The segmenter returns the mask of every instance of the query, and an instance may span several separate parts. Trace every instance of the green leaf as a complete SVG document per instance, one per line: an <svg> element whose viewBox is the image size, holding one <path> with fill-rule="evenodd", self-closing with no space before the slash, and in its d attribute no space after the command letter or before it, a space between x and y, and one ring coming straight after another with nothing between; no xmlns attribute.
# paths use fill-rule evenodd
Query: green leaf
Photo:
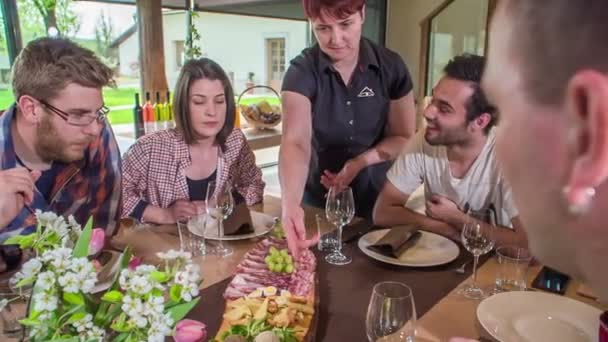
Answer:
<svg viewBox="0 0 608 342"><path fill-rule="evenodd" d="M80 311L82 312L77 312L72 315L68 320L67 323L70 324L81 320L85 317L86 317L87 314L88 313Z"/></svg>
<svg viewBox="0 0 608 342"><path fill-rule="evenodd" d="M126 324L126 313L122 312L117 318L111 325L110 327L115 331L123 333L131 330L131 327Z"/></svg>
<svg viewBox="0 0 608 342"><path fill-rule="evenodd" d="M77 337L66 337L68 338L64 338L54 339L50 340L50 342L78 342L79 340L79 338Z"/></svg>
<svg viewBox="0 0 608 342"><path fill-rule="evenodd" d="M15 245L20 244L22 239L26 237L27 236L19 235L16 235L12 236L6 240L5 240L3 244L6 245Z"/></svg>
<svg viewBox="0 0 608 342"><path fill-rule="evenodd" d="M150 275L152 278L153 279L160 283L163 283L169 280L169 275L165 272L156 271L152 271L150 274Z"/></svg>
<svg viewBox="0 0 608 342"><path fill-rule="evenodd" d="M107 292L102 296L101 300L112 303L117 303L121 302L123 298L123 294L118 291L109 291L111 292Z"/></svg>
<svg viewBox="0 0 608 342"><path fill-rule="evenodd" d="M64 293L63 295L63 299L67 302L71 304L81 306L79 305L84 305L84 298L82 294L78 293Z"/></svg>
<svg viewBox="0 0 608 342"><path fill-rule="evenodd" d="M126 340L128 338L129 334L129 333L124 332L120 334L113 339L113 342L122 342Z"/></svg>
<svg viewBox="0 0 608 342"><path fill-rule="evenodd" d="M170 296L171 300L176 301L174 302L179 302L181 298L182 286L178 284L175 284L171 287L170 292Z"/></svg>
<svg viewBox="0 0 608 342"><path fill-rule="evenodd" d="M171 316L174 322L177 322L183 319L198 303L200 298L197 298L193 300L192 301L177 305L174 306L168 309L167 310L167 314L168 312Z"/></svg>
<svg viewBox="0 0 608 342"><path fill-rule="evenodd" d="M28 249L32 247L35 241L36 236L34 235L36 234L31 234L26 236L25 236L21 239L19 244L21 249Z"/></svg>
<svg viewBox="0 0 608 342"><path fill-rule="evenodd" d="M157 288L156 288L152 290L152 296L156 297L160 297L163 296L163 291Z"/></svg>
<svg viewBox="0 0 608 342"><path fill-rule="evenodd" d="M24 319L19 320L19 323L26 326L37 326L41 324L41 322L37 320L28 318Z"/></svg>
<svg viewBox="0 0 608 342"><path fill-rule="evenodd" d="M93 220L91 216L87 222L78 240L75 245L73 252L73 256L78 258L87 257L88 255L90 239L91 239L92 231Z"/></svg>
<svg viewBox="0 0 608 342"><path fill-rule="evenodd" d="M34 283L36 279L35 277L28 277L30 278L25 278L19 281L15 286L17 288L23 287L24 286L29 285Z"/></svg>

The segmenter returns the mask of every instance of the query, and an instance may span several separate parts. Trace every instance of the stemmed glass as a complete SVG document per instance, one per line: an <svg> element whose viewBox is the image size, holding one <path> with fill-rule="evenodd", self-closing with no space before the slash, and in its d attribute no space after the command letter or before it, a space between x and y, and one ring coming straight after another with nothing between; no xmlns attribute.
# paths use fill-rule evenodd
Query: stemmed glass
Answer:
<svg viewBox="0 0 608 342"><path fill-rule="evenodd" d="M462 243L467 250L473 254L474 259L472 283L464 288L461 293L467 298L476 300L485 298L485 292L476 284L478 260L480 256L489 252L492 250L495 244L495 226L488 223L487 215L482 213L471 213L468 220L464 225L461 233Z"/></svg>
<svg viewBox="0 0 608 342"><path fill-rule="evenodd" d="M355 211L355 205L352 190L350 187L340 188L332 187L327 194L326 207L326 219L338 228L337 241L337 245L331 253L324 258L329 263L335 265L344 265L348 264L352 261L351 257L345 256L342 252L342 231L344 226L351 222L354 217Z"/></svg>
<svg viewBox="0 0 608 342"><path fill-rule="evenodd" d="M416 312L414 300L411 288L404 284L397 282L382 282L375 285L369 303L366 319L366 334L370 342L383 341L402 341L413 342L415 338Z"/></svg>
<svg viewBox="0 0 608 342"><path fill-rule="evenodd" d="M211 181L208 185L206 196L206 209L209 217L218 220L218 237L219 243L215 249L214 254L224 257L233 254L233 250L230 246L225 246L223 242L224 232L223 220L229 217L234 208L234 199L232 193L232 188L230 184L226 183L223 188L218 188L216 181Z"/></svg>

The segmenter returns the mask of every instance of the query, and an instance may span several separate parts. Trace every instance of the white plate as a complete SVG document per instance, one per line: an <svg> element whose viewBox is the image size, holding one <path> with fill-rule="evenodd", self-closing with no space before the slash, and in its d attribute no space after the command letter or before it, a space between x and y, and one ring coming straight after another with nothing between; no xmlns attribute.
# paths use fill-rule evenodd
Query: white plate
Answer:
<svg viewBox="0 0 608 342"><path fill-rule="evenodd" d="M273 217L262 213L252 211L250 212L254 229L252 233L237 235L231 235L220 237L218 237L218 233L217 224L208 222L204 225L204 235L205 239L214 240L230 241L250 239L265 235L272 230L274 222ZM204 224L196 224L193 226L189 226L191 232L196 235L201 235L200 229L197 231L197 225L199 229ZM204 221L208 216L204 215L199 217Z"/></svg>
<svg viewBox="0 0 608 342"><path fill-rule="evenodd" d="M522 291L500 293L483 300L477 308L477 316L482 326L492 337L501 342L520 341L524 342L531 341L571 342L582 341L598 341L600 310L578 301L560 296L541 292Z"/></svg>
<svg viewBox="0 0 608 342"><path fill-rule="evenodd" d="M400 266L423 267L435 266L445 264L450 262L457 258L459 254L459 248L454 242L440 235L424 231L420 231L422 234L416 244L409 249L399 258L388 257L367 248L368 246L372 245L382 238L391 229L383 229L370 232L359 239L358 245L362 252L374 259L387 263Z"/></svg>

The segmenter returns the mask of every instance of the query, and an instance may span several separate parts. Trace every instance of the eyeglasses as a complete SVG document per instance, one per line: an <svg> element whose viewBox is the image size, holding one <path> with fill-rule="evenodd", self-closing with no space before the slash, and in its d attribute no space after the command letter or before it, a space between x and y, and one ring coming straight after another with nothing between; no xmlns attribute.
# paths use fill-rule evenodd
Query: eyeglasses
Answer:
<svg viewBox="0 0 608 342"><path fill-rule="evenodd" d="M105 105L96 111L96 114L92 115L76 115L67 113L53 106L42 100L37 100L55 114L62 118L69 124L76 126L84 127L90 125L93 121L97 121L97 123L102 124L106 122L108 113L111 111Z"/></svg>

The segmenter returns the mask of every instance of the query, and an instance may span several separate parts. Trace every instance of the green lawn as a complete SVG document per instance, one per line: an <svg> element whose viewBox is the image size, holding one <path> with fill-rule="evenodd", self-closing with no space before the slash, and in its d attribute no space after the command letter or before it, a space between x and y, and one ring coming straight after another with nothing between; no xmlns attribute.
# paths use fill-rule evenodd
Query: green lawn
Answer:
<svg viewBox="0 0 608 342"><path fill-rule="evenodd" d="M118 106L134 106L134 93L139 92L139 88L118 88L114 89L110 88L106 88L104 91L104 101L106 106L110 108ZM132 109L128 108L129 109L116 109L111 111L109 117L111 124L127 124L133 122ZM0 109L7 109L14 101L12 91L9 89L0 89ZM263 97L242 99L240 103L243 104L251 104L256 103L264 99L268 101L272 105L278 105L279 99L275 96L270 97Z"/></svg>

